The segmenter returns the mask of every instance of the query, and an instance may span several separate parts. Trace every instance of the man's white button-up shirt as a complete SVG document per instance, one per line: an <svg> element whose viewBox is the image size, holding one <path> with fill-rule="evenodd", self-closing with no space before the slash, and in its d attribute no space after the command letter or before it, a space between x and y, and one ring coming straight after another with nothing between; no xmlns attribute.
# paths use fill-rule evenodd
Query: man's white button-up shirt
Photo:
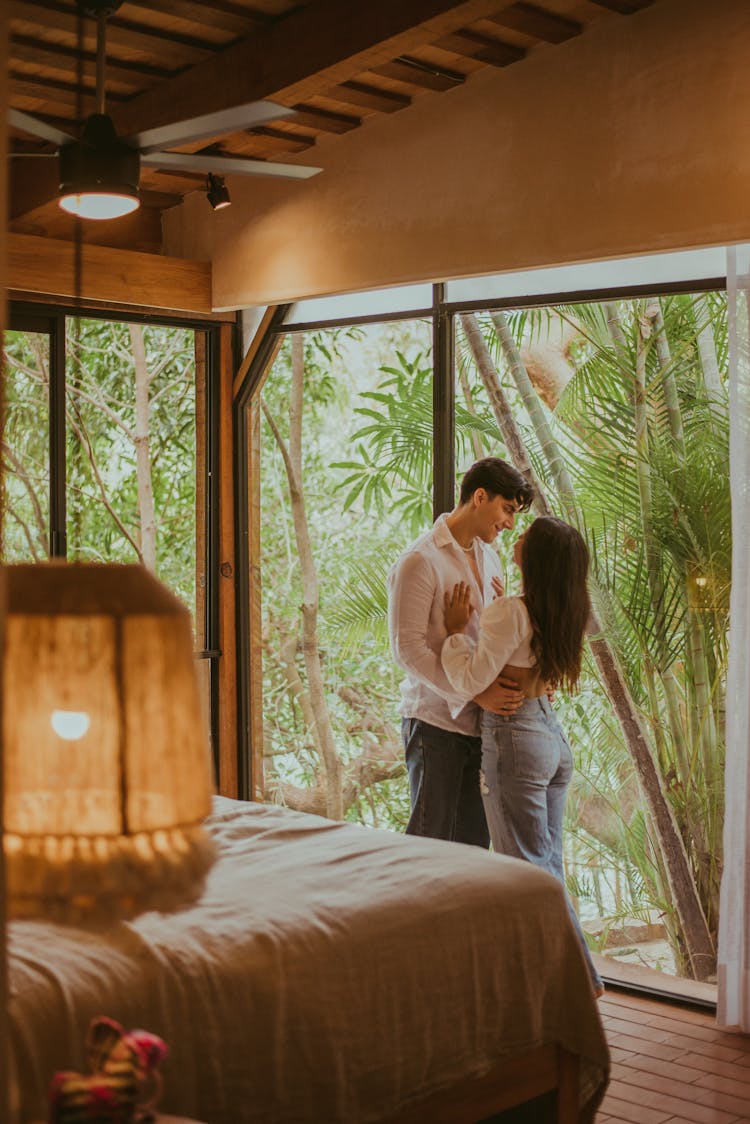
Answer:
<svg viewBox="0 0 750 1124"><path fill-rule="evenodd" d="M446 523L447 515L443 513L428 531L409 547L393 566L388 578L388 612L391 647L394 659L406 672L399 712L402 716L416 718L443 729L473 736L478 736L480 708L453 689L442 667L441 650L447 634L444 616L444 593L451 593L457 582L470 583L473 607L480 610L494 598L491 577L503 578L500 562L495 550L476 538L474 542L474 556L481 580L478 584L467 553L454 538ZM478 612L472 615L464 635L478 640Z"/></svg>

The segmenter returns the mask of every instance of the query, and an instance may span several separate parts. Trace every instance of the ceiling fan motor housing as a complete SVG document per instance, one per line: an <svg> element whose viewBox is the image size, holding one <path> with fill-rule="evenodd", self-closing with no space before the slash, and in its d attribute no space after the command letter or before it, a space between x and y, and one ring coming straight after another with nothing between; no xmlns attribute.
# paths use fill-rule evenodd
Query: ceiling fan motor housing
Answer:
<svg viewBox="0 0 750 1124"><path fill-rule="evenodd" d="M62 145L59 154L60 195L102 191L137 196L140 171L140 156L138 151L117 137L112 120L107 114L93 114L86 122L81 140Z"/></svg>

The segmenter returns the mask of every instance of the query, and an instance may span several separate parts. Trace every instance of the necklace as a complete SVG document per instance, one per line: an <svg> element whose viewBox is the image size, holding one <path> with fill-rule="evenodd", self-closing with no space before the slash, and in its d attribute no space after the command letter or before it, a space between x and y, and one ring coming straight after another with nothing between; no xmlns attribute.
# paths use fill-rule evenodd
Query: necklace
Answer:
<svg viewBox="0 0 750 1124"><path fill-rule="evenodd" d="M468 554L474 552L474 544L475 540L473 538L470 544L466 547L462 546L460 543L458 544L463 551Z"/></svg>

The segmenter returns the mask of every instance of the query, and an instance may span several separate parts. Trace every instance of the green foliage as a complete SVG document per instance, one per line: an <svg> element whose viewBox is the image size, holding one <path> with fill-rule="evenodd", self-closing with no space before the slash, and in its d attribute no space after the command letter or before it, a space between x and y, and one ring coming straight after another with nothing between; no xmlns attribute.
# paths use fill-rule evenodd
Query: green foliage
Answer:
<svg viewBox="0 0 750 1124"><path fill-rule="evenodd" d="M577 328L578 337L568 356L575 370L551 421L574 481L599 591L598 606L604 632L617 654L633 698L643 708L668 793L690 857L699 894L711 926L715 926L721 865L723 722L731 548L726 381L726 304L722 293L603 305L565 306L543 312L549 321L558 316ZM678 965L682 952L681 931L668 895L658 847L642 812L622 805L621 788L604 785L600 793L621 821L620 834L587 842L591 854L605 850L615 871L626 864L637 898L626 898L625 910L634 917L645 904L664 917ZM513 321L519 347L528 341L530 331L543 332L538 312L533 325L522 315ZM646 387L642 414L637 413L637 365L642 365ZM586 851L586 832L580 830L581 803L570 801L580 846ZM596 754L601 760L606 742L599 729ZM593 762L579 762L589 780Z"/></svg>
<svg viewBox="0 0 750 1124"><path fill-rule="evenodd" d="M372 737L391 746L400 738L396 704L400 675L390 659L385 622L386 574L403 547L430 522L428 485L427 504L416 483L397 471L384 480L372 445L360 437L365 410L377 413L376 406L388 408L392 373L380 370L398 350L417 378L424 367L428 385L432 373L421 357L429 343L429 328L418 323L380 326L349 333L316 332L304 336L305 402L302 451L305 510L319 587L318 631L328 710L335 728L337 752L345 763L353 761ZM266 420L261 428L261 555L263 582L263 701L267 791L275 794L279 786L314 786L319 768L304 692L308 685L301 643L301 576L289 506L288 484L283 456ZM363 788L349 808L346 816L374 825L403 829L408 813L408 797L402 775ZM288 408L291 379L291 350L286 340L262 389L264 402L284 442L289 438ZM324 375L336 389L320 409L319 381ZM420 479L429 479L429 471L419 466Z"/></svg>
<svg viewBox="0 0 750 1124"><path fill-rule="evenodd" d="M142 556L141 506L144 486L152 489L155 518L155 571L193 609L195 605L196 533L196 417L194 332L149 324L142 329L148 380L148 405L142 431L137 433L134 359L128 324L101 320L68 320L66 336L66 480L68 555L71 559L134 562ZM46 336L10 332L6 344L7 407L4 456L6 511L4 558L38 558L46 555L49 530L49 374ZM148 461L139 482L137 470L137 443L145 438L148 443Z"/></svg>
<svg viewBox="0 0 750 1124"><path fill-rule="evenodd" d="M374 405L360 405L355 408L355 416L366 421L351 435L358 455L354 460L332 463L331 468L344 470L347 474L337 485L337 490L345 492L344 511L360 500L365 514L383 515L387 507L398 511L408 523L413 532L429 523L431 507L432 442L432 367L422 365L423 353L418 353L410 360L397 350L398 367L382 365L379 370L386 378L380 380L378 389L361 392L360 400Z"/></svg>
<svg viewBox="0 0 750 1124"><path fill-rule="evenodd" d="M10 331L5 334L4 375L5 414L3 440L3 561L40 561L49 555L49 352L48 337L42 334Z"/></svg>

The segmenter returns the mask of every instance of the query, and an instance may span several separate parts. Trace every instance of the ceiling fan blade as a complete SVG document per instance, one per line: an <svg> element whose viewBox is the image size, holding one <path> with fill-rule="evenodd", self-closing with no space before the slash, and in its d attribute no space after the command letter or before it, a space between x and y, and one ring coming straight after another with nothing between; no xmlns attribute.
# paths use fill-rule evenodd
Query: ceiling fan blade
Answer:
<svg viewBox="0 0 750 1124"><path fill-rule="evenodd" d="M145 131L126 138L128 143L139 148L142 154L146 154L254 127L265 122L293 115L295 111L267 100L258 100Z"/></svg>
<svg viewBox="0 0 750 1124"><path fill-rule="evenodd" d="M53 143L59 146L74 140L73 136L29 114L9 107L7 120L10 126L31 135Z"/></svg>
<svg viewBox="0 0 750 1124"><path fill-rule="evenodd" d="M234 174L305 179L315 175L323 170L319 167L271 162L247 158L200 154L162 152L143 155L141 163L150 167L197 172L213 173L217 175Z"/></svg>

